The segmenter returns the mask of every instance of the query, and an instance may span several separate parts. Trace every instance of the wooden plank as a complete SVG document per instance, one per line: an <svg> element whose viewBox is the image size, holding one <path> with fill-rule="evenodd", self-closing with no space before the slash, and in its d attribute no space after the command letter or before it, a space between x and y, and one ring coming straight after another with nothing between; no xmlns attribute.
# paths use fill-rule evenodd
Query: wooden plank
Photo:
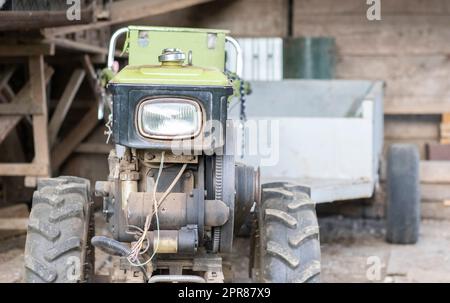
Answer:
<svg viewBox="0 0 450 303"><path fill-rule="evenodd" d="M29 60L30 81L31 87L31 95L33 99L33 103L42 107L43 112L39 115L33 115L32 119L33 121L33 135L35 156L33 162L45 167L47 175L50 175L50 153L48 135L48 120L46 96L46 89L45 91L46 84L44 70L44 64L43 55L28 58ZM27 175L35 175L33 174L24 174Z"/></svg>
<svg viewBox="0 0 450 303"><path fill-rule="evenodd" d="M45 40L53 44L57 47L73 51L77 51L79 52L96 54L107 55L108 53L108 49L103 47L98 46L68 39L64 38L54 38L50 39Z"/></svg>
<svg viewBox="0 0 450 303"><path fill-rule="evenodd" d="M420 161L420 179L422 183L439 184L448 184L450 188L450 161Z"/></svg>
<svg viewBox="0 0 450 303"><path fill-rule="evenodd" d="M446 55L405 55L401 56L393 55L385 56L381 55L361 56L350 56L344 55L339 58L336 68L336 77L342 79L356 79L383 80L386 82L385 95L388 97L406 97L420 97L440 99L445 98L443 101L450 101L450 83L448 80L450 77L450 62Z"/></svg>
<svg viewBox="0 0 450 303"><path fill-rule="evenodd" d="M450 186L447 184L422 184L421 187L421 196L422 200L427 201L442 201L449 200L450 198Z"/></svg>
<svg viewBox="0 0 450 303"><path fill-rule="evenodd" d="M433 140L437 141L439 138L439 117L433 116L408 116L404 115L400 116L395 116L389 115L384 117L384 135L385 139L420 139Z"/></svg>
<svg viewBox="0 0 450 303"><path fill-rule="evenodd" d="M319 0L294 0L294 14L299 15L365 15L369 5L366 4L366 1L356 0ZM445 0L397 0L393 1L381 1L381 15L383 16L405 14L413 16L418 15L450 15L450 3Z"/></svg>
<svg viewBox="0 0 450 303"><path fill-rule="evenodd" d="M12 102L10 101L13 100L15 96L15 94L10 85L9 84L5 84L2 92L4 96L8 99L8 102Z"/></svg>
<svg viewBox="0 0 450 303"><path fill-rule="evenodd" d="M43 113L42 108L42 106L38 106L37 104L29 103L7 103L5 104L0 104L0 115L24 115L41 114Z"/></svg>
<svg viewBox="0 0 450 303"><path fill-rule="evenodd" d="M334 37L339 54L356 55L395 55L410 54L414 55L433 54L448 54L450 51L450 42L442 37L450 37L450 29L447 25L449 16L431 16L421 15L413 17L407 14L391 16L383 16L383 20L379 22L367 20L365 12L364 14L347 16L348 15L294 15L294 36Z"/></svg>
<svg viewBox="0 0 450 303"><path fill-rule="evenodd" d="M6 44L2 43L0 46L0 57L8 57L29 56L33 56L42 54L43 55L55 55L55 48L54 44L48 43L23 44Z"/></svg>
<svg viewBox="0 0 450 303"><path fill-rule="evenodd" d="M0 117L0 144L4 140L11 130L19 123L23 116L19 115L15 116L6 116ZM31 103L31 83L29 80L16 95L14 99L12 100L10 104L27 104ZM51 78L53 74L53 68L46 66L45 69L45 82L48 83Z"/></svg>
<svg viewBox="0 0 450 303"><path fill-rule="evenodd" d="M0 117L0 144L4 141L7 136L15 127L20 121L23 117L24 116L8 116L6 117Z"/></svg>
<svg viewBox="0 0 450 303"><path fill-rule="evenodd" d="M180 26L184 26L206 28L219 28L228 29L234 37L286 37L288 27L287 16L287 0L237 0L235 1L216 1L199 6L155 16L147 19L139 20L141 25Z"/></svg>
<svg viewBox="0 0 450 303"><path fill-rule="evenodd" d="M425 219L442 220L449 220L450 218L450 207L441 201L427 201L426 203L422 203L421 206L421 217Z"/></svg>
<svg viewBox="0 0 450 303"><path fill-rule="evenodd" d="M98 102L102 97L101 94L101 89L99 81L98 81L94 66L93 65L91 61L91 59L89 55L84 55L82 59L82 63L87 75L88 82Z"/></svg>
<svg viewBox="0 0 450 303"><path fill-rule="evenodd" d="M110 10L110 20L111 24L123 23L151 16L162 14L169 12L204 3L212 1L210 0L155 0L151 1L145 0L124 0L111 3Z"/></svg>
<svg viewBox="0 0 450 303"><path fill-rule="evenodd" d="M200 4L212 1L213 0L154 0L150 1L146 0L123 0L121 1L115 1L111 3L110 12L108 21L103 21L85 25L71 26L49 29L43 31L44 35L51 36L63 35L80 31L96 29L117 24L124 23L142 18L158 15Z"/></svg>
<svg viewBox="0 0 450 303"><path fill-rule="evenodd" d="M0 230L27 230L28 224L28 218L0 218Z"/></svg>
<svg viewBox="0 0 450 303"><path fill-rule="evenodd" d="M25 30L38 29L48 27L65 26L63 25L85 24L90 23L95 21L95 5L90 5L89 7L81 9L79 20L68 20L66 10L50 11L52 10L44 11L40 10L32 11L0 11L0 31Z"/></svg>
<svg viewBox="0 0 450 303"><path fill-rule="evenodd" d="M52 146L56 139L61 126L63 122L79 88L84 78L86 73L83 69L76 69L72 74L70 79L66 86L62 95L52 116L48 127L50 144Z"/></svg>
<svg viewBox="0 0 450 303"><path fill-rule="evenodd" d="M69 133L61 142L56 145L52 151L52 164L53 170L57 170L77 147L90 133L96 126L99 122L97 118L97 104L93 105L82 119Z"/></svg>
<svg viewBox="0 0 450 303"><path fill-rule="evenodd" d="M439 115L450 110L450 101L444 103L442 100L438 100L434 98L418 97L413 96L411 97L386 97L386 103L384 109L384 113L388 115ZM405 103L405 99L409 102ZM431 102L427 102L428 99Z"/></svg>
<svg viewBox="0 0 450 303"><path fill-rule="evenodd" d="M28 175L37 176L48 176L48 166L43 164L35 163L0 163L0 176L24 176Z"/></svg>
<svg viewBox="0 0 450 303"><path fill-rule="evenodd" d="M0 208L0 218L23 217L26 218L29 216L28 206L24 203L19 203L17 204L16 204Z"/></svg>
<svg viewBox="0 0 450 303"><path fill-rule="evenodd" d="M450 111L450 83L448 80L450 77L450 62L445 55L426 55L382 56L378 55L364 56L354 56L344 55L339 58L336 68L336 77L342 79L364 79L377 80L381 79L386 82L385 95L385 113L390 114L440 114Z"/></svg>

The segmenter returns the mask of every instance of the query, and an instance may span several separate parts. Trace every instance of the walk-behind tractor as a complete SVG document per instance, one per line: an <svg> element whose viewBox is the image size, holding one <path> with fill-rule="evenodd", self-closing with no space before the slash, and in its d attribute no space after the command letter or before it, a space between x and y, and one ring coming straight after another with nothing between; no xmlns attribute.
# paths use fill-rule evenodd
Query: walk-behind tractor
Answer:
<svg viewBox="0 0 450 303"><path fill-rule="evenodd" d="M95 185L95 195L104 197L103 213L109 226L111 236L94 236L93 205L89 181L75 177L62 177L40 180L33 199L25 251L25 281L30 282L81 282L94 280L94 247L120 258L119 269L128 280L147 282L221 282L225 279L222 270L222 258L233 251L233 239L251 215L253 222L250 273L255 280L267 282L311 282L320 280L320 250L317 222L314 205L301 187L284 183L261 189L258 168L235 163L235 131L239 124L227 118L229 100L236 97L243 103L247 85L239 78L242 68L242 55L238 43L221 30L144 27L128 27L117 31L111 38L108 66L112 72L116 40L122 33L126 36L124 49L128 54L128 64L113 76L107 87L111 100L105 102L112 109L107 124L115 144L108 157L109 173L107 181L98 181ZM225 71L225 44L230 44L238 58L235 71Z"/></svg>

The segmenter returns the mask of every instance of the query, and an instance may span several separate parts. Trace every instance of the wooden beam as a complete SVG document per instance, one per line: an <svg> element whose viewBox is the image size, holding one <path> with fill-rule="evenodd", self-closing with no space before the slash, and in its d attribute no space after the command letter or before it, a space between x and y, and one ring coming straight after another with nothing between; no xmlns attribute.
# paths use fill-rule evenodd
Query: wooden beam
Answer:
<svg viewBox="0 0 450 303"><path fill-rule="evenodd" d="M0 116L0 145L9 133L20 121L23 117L21 114L16 116ZM16 95L14 99L8 104L27 104L31 103L31 83L29 80ZM46 66L45 71L45 82L48 83L51 78L53 74L53 68Z"/></svg>
<svg viewBox="0 0 450 303"><path fill-rule="evenodd" d="M0 218L0 230L27 230L28 224L28 218Z"/></svg>
<svg viewBox="0 0 450 303"><path fill-rule="evenodd" d="M6 69L0 74L0 91L3 90L8 83L10 79L14 73L16 66L11 66Z"/></svg>
<svg viewBox="0 0 450 303"><path fill-rule="evenodd" d="M9 206L5 206L0 208L0 218L13 218L11 217L18 218L28 218L29 216L28 206L24 203L18 203Z"/></svg>
<svg viewBox="0 0 450 303"><path fill-rule="evenodd" d="M37 29L48 27L64 26L78 24L86 24L95 22L95 5L91 5L85 9L81 9L79 20L70 20L67 16L66 10L50 11L44 11L40 10L36 11L0 11L0 31L24 30Z"/></svg>
<svg viewBox="0 0 450 303"><path fill-rule="evenodd" d="M70 132L61 142L56 145L52 151L52 166L53 170L57 170L77 147L91 132L95 128L99 122L97 118L98 111L97 104L93 105L82 119Z"/></svg>
<svg viewBox="0 0 450 303"><path fill-rule="evenodd" d="M98 46L80 42L64 38L53 38L46 40L46 41L53 44L57 47L73 51L77 51L79 52L96 54L107 55L109 51L105 48Z"/></svg>
<svg viewBox="0 0 450 303"><path fill-rule="evenodd" d="M47 55L55 55L55 48L54 44L50 43L43 43L21 44L3 44L3 42L0 46L0 57L13 57L24 56Z"/></svg>
<svg viewBox="0 0 450 303"><path fill-rule="evenodd" d="M385 103L384 109L384 113L390 115L439 115L446 112L450 112L450 102L441 102L443 101L429 99L429 100L418 97L411 97L410 102L406 103L403 102L405 98L401 98L402 102L397 103L395 98L388 99ZM430 102L424 102L428 100Z"/></svg>
<svg viewBox="0 0 450 303"><path fill-rule="evenodd" d="M204 3L212 1L210 0L155 0L151 1L145 0L123 0L111 3L110 12L110 21L112 24L125 23L134 20L141 19L147 17L166 13Z"/></svg>
<svg viewBox="0 0 450 303"><path fill-rule="evenodd" d="M42 33L46 36L54 36L63 35L79 31L96 29L104 27L127 22L139 19L162 14L213 1L214 0L154 0L150 1L146 0L124 0L120 1L115 1L111 3L110 12L110 19L107 21L98 22L86 25L70 26L58 28L45 29Z"/></svg>
<svg viewBox="0 0 450 303"><path fill-rule="evenodd" d="M88 82L97 100L100 100L101 96L101 89L99 85L95 69L92 63L89 55L84 55L82 59L82 63L87 75Z"/></svg>
<svg viewBox="0 0 450 303"><path fill-rule="evenodd" d="M43 164L35 163L0 163L0 176L25 176L29 175L36 176L48 176L48 166Z"/></svg>
<svg viewBox="0 0 450 303"><path fill-rule="evenodd" d="M33 99L33 103L42 107L43 112L39 115L33 115L33 133L35 157L33 162L38 163L46 168L47 175L50 175L50 153L48 135L48 120L46 96L46 91L45 89L46 85L44 69L44 62L43 57L41 54L40 56L29 57L29 66L31 89L31 95ZM24 174L27 175L35 175L33 174Z"/></svg>
<svg viewBox="0 0 450 303"><path fill-rule="evenodd" d="M7 103L5 104L0 104L0 115L26 115L41 114L43 113L42 108L42 106L38 106L37 104L31 103Z"/></svg>
<svg viewBox="0 0 450 303"><path fill-rule="evenodd" d="M15 127L20 121L23 117L24 116L8 116L6 117L0 117L0 144L4 141L7 136Z"/></svg>
<svg viewBox="0 0 450 303"><path fill-rule="evenodd" d="M82 69L76 69L72 74L69 80L53 114L50 121L49 126L49 134L50 146L52 146L56 140L58 133L63 122L68 112L78 90L85 76L85 71Z"/></svg>
<svg viewBox="0 0 450 303"><path fill-rule="evenodd" d="M9 84L5 84L2 91L3 95L7 98L9 102L14 99L15 95L15 94L10 85Z"/></svg>

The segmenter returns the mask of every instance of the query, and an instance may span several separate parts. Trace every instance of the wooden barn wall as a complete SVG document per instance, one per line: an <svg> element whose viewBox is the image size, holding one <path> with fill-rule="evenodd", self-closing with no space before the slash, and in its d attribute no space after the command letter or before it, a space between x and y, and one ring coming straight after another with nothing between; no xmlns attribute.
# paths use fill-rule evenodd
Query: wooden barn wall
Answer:
<svg viewBox="0 0 450 303"><path fill-rule="evenodd" d="M385 120L385 129L386 145L393 142L409 142L416 143L424 157L424 147L427 142L436 142L439 137L439 113L450 111L450 0L381 0L381 21L368 21L366 17L367 5L365 0L294 0L294 36L323 36L335 38L337 49L336 77L343 79L384 79L386 84L385 113L389 114ZM402 116L405 114L420 114L413 116Z"/></svg>
<svg viewBox="0 0 450 303"><path fill-rule="evenodd" d="M195 27L226 29L230 30L233 36L248 37L285 36L287 33L287 0L217 0L212 2L173 12L137 21L135 23L140 24L166 26L172 26Z"/></svg>
<svg viewBox="0 0 450 303"><path fill-rule="evenodd" d="M337 78L353 78L386 79L386 113L414 113L435 112L450 105L450 82L448 81L450 73L450 28L449 24L450 10L450 0L409 0L381 1L381 21L368 21L366 17L367 6L363 0L342 0L338 1L328 0L296 0L294 7L294 36L330 36L335 37L338 50L339 60L337 67Z"/></svg>

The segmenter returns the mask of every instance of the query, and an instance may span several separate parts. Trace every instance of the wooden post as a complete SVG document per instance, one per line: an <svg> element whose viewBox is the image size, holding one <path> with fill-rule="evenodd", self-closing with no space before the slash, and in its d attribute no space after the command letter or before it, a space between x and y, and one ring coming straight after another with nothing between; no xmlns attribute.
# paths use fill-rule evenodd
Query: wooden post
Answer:
<svg viewBox="0 0 450 303"><path fill-rule="evenodd" d="M51 147L55 143L58 133L63 122L79 88L85 76L85 71L82 69L76 69L73 73L59 101L50 121L49 126L49 137Z"/></svg>
<svg viewBox="0 0 450 303"><path fill-rule="evenodd" d="M69 133L66 137L53 148L52 153L52 165L53 171L57 170L78 146L92 131L99 123L97 116L98 109L95 103L89 110L81 120Z"/></svg>
<svg viewBox="0 0 450 303"><path fill-rule="evenodd" d="M45 171L45 175L50 176L50 159L48 133L48 118L45 85L46 84L44 70L44 62L43 55L29 56L29 67L32 102L42 108L42 114L33 115L33 132L35 156L33 163L43 167Z"/></svg>

